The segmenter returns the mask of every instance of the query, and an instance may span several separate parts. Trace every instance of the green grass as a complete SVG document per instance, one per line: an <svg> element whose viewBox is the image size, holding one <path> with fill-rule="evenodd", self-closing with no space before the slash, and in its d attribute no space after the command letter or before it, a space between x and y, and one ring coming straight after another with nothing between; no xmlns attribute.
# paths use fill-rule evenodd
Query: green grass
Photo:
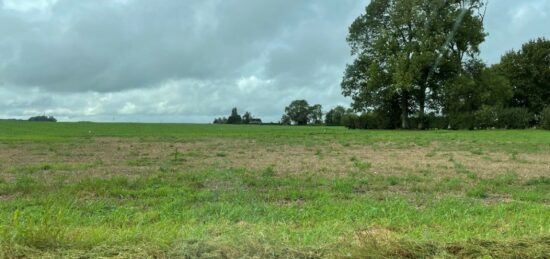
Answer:
<svg viewBox="0 0 550 259"><path fill-rule="evenodd" d="M209 154L168 148L166 157L160 159L150 150L131 151L126 159L111 167L122 172L103 173L108 166L102 161L94 162L64 163L72 154L57 153L46 161L10 162L6 155L11 149L62 150L64 146L77 147L101 137L116 137L135 140L140 143L190 143L214 140L256 141L270 149L285 145L299 145L309 152L307 157L316 163L322 163L341 151L328 152L323 146L339 143L344 150L368 146L385 153L438 144L438 148L418 159L435 159L450 151L477 158L496 150L515 156L550 153L550 133L542 131L353 131L340 128L314 127L124 124L0 122L0 154L0 257L73 257L94 258L98 257L137 258L147 257L228 258L242 257L271 258L346 258L451 257L542 258L550 256L550 181L548 176L521 174L511 170L487 176L474 167L463 165L455 154L449 162L449 174L441 176L433 166L400 170L390 175L374 172L378 165L370 157L342 156L341 161L352 164L348 173L332 175L329 167L326 172L308 171L290 174L278 170L288 162L280 161L260 169L224 166L227 160L248 147L244 144L232 150L228 146L215 149ZM221 161L219 165L189 168L189 162L199 162L207 159ZM519 167L527 165L511 159ZM145 172L131 173L145 167ZM39 152L31 158L44 156Z"/></svg>

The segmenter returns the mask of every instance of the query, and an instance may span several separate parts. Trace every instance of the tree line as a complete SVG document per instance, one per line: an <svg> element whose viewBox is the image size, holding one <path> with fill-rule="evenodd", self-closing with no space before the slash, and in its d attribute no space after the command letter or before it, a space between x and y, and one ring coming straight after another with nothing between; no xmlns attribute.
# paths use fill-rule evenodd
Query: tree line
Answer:
<svg viewBox="0 0 550 259"><path fill-rule="evenodd" d="M262 120L259 118L254 118L250 112L246 111L242 117L238 112L238 111L236 107L232 109L231 114L227 117L216 118L213 123L216 124L262 124Z"/></svg>
<svg viewBox="0 0 550 259"><path fill-rule="evenodd" d="M57 122L57 120L56 118L52 116L41 115L39 116L34 116L29 118L28 121L41 122Z"/></svg>
<svg viewBox="0 0 550 259"><path fill-rule="evenodd" d="M525 43L519 50L512 50L504 54L497 64L487 65L480 58L480 47L487 35L483 25L487 4L486 0L372 0L364 12L350 25L347 39L354 62L347 65L341 84L342 94L352 100L350 109L338 106L328 111L323 121L322 106L318 104L311 106L304 100L296 100L286 107L280 123L286 125L324 124L359 129L426 129L430 128L449 129L523 128L536 127L550 129L550 41L542 37Z"/></svg>
<svg viewBox="0 0 550 259"><path fill-rule="evenodd" d="M343 96L351 97L353 113L348 113L346 120L347 126L355 128L407 129L414 128L450 128L455 129L548 127L550 117L550 41L544 38L528 41L517 51L511 51L503 55L499 63L489 66L481 62L479 47L487 35L483 26L486 3L481 0L372 0L365 12L355 20L349 28L348 41L354 61L347 66L341 85Z"/></svg>

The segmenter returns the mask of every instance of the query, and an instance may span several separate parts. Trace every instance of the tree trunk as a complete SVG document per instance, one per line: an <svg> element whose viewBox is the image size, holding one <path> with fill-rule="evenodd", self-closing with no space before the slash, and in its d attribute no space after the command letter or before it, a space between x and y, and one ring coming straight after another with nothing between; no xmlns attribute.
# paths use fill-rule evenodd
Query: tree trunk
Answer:
<svg viewBox="0 0 550 259"><path fill-rule="evenodd" d="M402 125L402 129L409 129L408 112L408 97L406 93L403 93L401 97L401 115Z"/></svg>
<svg viewBox="0 0 550 259"><path fill-rule="evenodd" d="M419 102L419 118L418 129L423 130L425 127L425 107L426 91L426 87L424 86L422 86L420 91Z"/></svg>

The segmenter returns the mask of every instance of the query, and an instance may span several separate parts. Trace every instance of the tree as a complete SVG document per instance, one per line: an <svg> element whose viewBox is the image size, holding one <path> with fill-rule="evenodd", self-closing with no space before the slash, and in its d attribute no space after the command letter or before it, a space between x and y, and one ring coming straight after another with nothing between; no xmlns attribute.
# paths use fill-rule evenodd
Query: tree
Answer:
<svg viewBox="0 0 550 259"><path fill-rule="evenodd" d="M250 123L252 120L253 119L251 114L249 113L251 112L246 111L242 118L243 125L244 124L250 124Z"/></svg>
<svg viewBox="0 0 550 259"><path fill-rule="evenodd" d="M471 61L465 68L462 74L449 81L445 87L442 98L443 108L443 113L449 116L450 122L452 128L463 128L470 129L476 127L474 113L483 110L487 112L496 113L494 110L503 108L508 103L512 96L512 89L507 79L498 73L497 67L486 68L484 64L478 61ZM495 119L498 115L494 114Z"/></svg>
<svg viewBox="0 0 550 259"><path fill-rule="evenodd" d="M366 13L357 18L349 28L348 42L351 48L351 54L355 57L355 61L347 66L342 83L343 95L352 97L353 102L352 106L356 111L377 110L386 107L394 108L393 102L398 99L401 118L401 128L409 128L409 115L416 111L421 122L419 126L423 127L422 123L427 105L437 106L440 88L447 81L460 73L464 61L475 58L479 51L478 45L484 41L485 35L483 28L483 15L480 11L484 5L482 0L372 0L366 9Z"/></svg>
<svg viewBox="0 0 550 259"><path fill-rule="evenodd" d="M291 103L291 104L285 108L285 112L288 117L289 117L291 121L298 125L307 125L309 117L310 112L310 108L308 102L304 100L296 100L292 102Z"/></svg>
<svg viewBox="0 0 550 259"><path fill-rule="evenodd" d="M541 114L540 125L541 128L548 130L550 130L550 106L544 108Z"/></svg>
<svg viewBox="0 0 550 259"><path fill-rule="evenodd" d="M513 96L511 100L511 105L515 107L524 107L534 114L540 114L546 105L550 105L550 40L543 38L530 41L522 46L522 49L518 51L511 51L505 54L502 58L498 68L501 72L511 83L513 90Z"/></svg>
<svg viewBox="0 0 550 259"><path fill-rule="evenodd" d="M57 122L57 119L52 116L40 115L42 116L37 116L31 117L27 120L29 121L40 122Z"/></svg>
<svg viewBox="0 0 550 259"><path fill-rule="evenodd" d="M217 118L212 122L215 124L226 124L227 122L227 118L223 117L219 117L221 118Z"/></svg>
<svg viewBox="0 0 550 259"><path fill-rule="evenodd" d="M330 126L342 126L342 119L346 112L345 108L341 106L336 106L336 107L332 109L328 112L327 113L325 117L325 124L329 125Z"/></svg>
<svg viewBox="0 0 550 259"><path fill-rule="evenodd" d="M280 123L283 125L291 125L292 122L290 117L286 114L284 114L281 119Z"/></svg>
<svg viewBox="0 0 550 259"><path fill-rule="evenodd" d="M228 117L227 122L229 124L240 124L242 122L242 118L241 117L238 113L237 108L233 108L230 116Z"/></svg>
<svg viewBox="0 0 550 259"><path fill-rule="evenodd" d="M312 124L322 124L323 115L322 110L322 105L318 104L316 104L310 107L309 108L309 116L308 114L309 122Z"/></svg>

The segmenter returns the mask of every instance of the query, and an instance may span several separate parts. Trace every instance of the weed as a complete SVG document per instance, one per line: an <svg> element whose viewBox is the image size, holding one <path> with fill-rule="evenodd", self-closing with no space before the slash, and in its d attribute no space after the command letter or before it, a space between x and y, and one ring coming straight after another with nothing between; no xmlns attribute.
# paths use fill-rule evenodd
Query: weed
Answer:
<svg viewBox="0 0 550 259"><path fill-rule="evenodd" d="M488 189L486 186L482 185L477 185L467 191L466 194L467 197L478 198L484 199L489 197L488 190Z"/></svg>

